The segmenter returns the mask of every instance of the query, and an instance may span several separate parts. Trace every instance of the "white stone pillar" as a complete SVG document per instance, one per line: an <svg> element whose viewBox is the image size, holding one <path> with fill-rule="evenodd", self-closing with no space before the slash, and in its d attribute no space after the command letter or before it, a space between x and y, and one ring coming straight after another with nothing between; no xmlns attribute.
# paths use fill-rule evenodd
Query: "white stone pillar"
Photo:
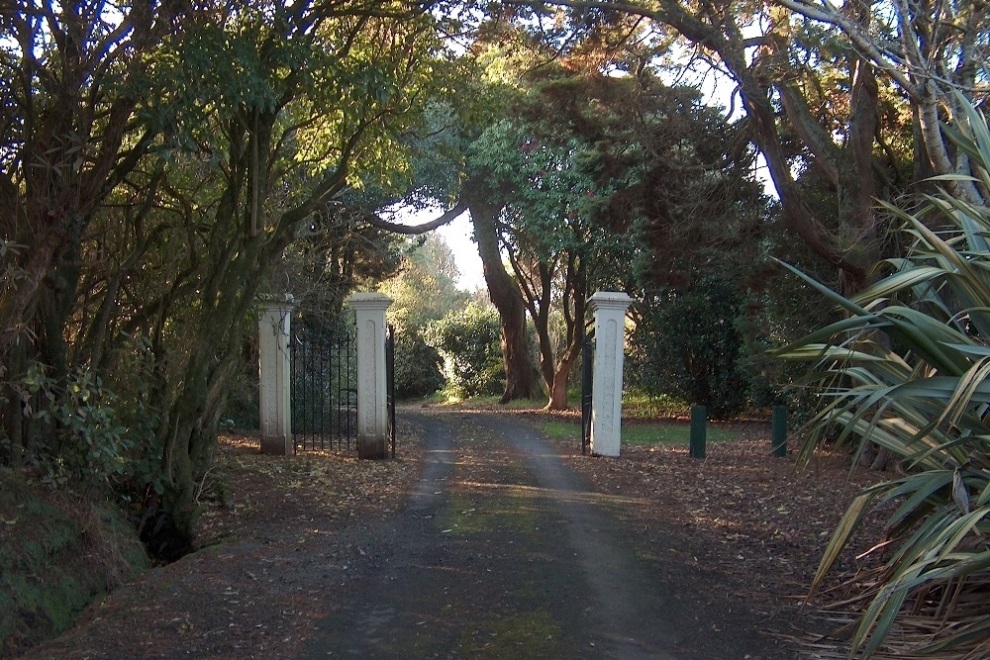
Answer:
<svg viewBox="0 0 990 660"><path fill-rule="evenodd" d="M387 295L375 293L357 293L349 297L346 301L356 313L357 347L357 415L358 429L357 444L359 458L378 459L387 457L387 401L385 347L386 330L385 313L392 301Z"/></svg>
<svg viewBox="0 0 990 660"><path fill-rule="evenodd" d="M625 314L632 300L627 294L619 292L606 292L598 291L588 299L589 308L595 313L595 350L593 384L591 428L591 450L593 454L604 456L619 456L620 450L621 409L623 385L623 369L625 326Z"/></svg>
<svg viewBox="0 0 990 660"><path fill-rule="evenodd" d="M291 402L289 340L292 299L290 295L264 297L261 302L262 310L259 320L259 391L261 442L262 453L282 455L290 455L293 450L291 430Z"/></svg>

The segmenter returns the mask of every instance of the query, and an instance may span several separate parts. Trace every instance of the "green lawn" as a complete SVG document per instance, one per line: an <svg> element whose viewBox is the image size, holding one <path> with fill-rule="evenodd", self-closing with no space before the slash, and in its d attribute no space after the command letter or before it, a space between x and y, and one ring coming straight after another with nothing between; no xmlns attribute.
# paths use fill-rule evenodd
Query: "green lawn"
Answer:
<svg viewBox="0 0 990 660"><path fill-rule="evenodd" d="M669 397L653 397L633 392L624 394L622 415L624 419L621 431L621 444L633 446L672 445L688 446L690 438L690 422L656 421L657 418L686 417L690 414L691 407ZM581 430L580 421L568 421L552 420L540 422L538 426L544 434L552 438L580 440ZM498 404L498 396L480 396L471 398L463 403L481 407L488 406L511 410L541 409L546 403L546 399L517 400L505 405ZM706 432L706 443L716 443L737 440L741 435L738 430L715 426L709 423ZM580 402L579 393L572 393L570 399L573 406ZM446 401L437 395L433 400L441 404Z"/></svg>
<svg viewBox="0 0 990 660"><path fill-rule="evenodd" d="M650 396L637 391L624 391L622 403L622 414L624 419L651 420L659 418L686 417L690 415L691 405L665 395Z"/></svg>
<svg viewBox="0 0 990 660"><path fill-rule="evenodd" d="M637 446L647 446L659 444L688 446L691 426L687 423L665 422L637 422L631 423L623 423L621 433L622 444ZM547 437L564 439L580 438L581 428L580 422L545 421L539 424L541 430ZM741 435L734 430L708 426L706 434L706 443L733 441Z"/></svg>
<svg viewBox="0 0 990 660"><path fill-rule="evenodd" d="M441 392L415 401L441 406L448 405L453 406L460 405L479 408L492 407L509 410L529 410L543 408L547 402L546 398L513 400L505 404L499 404L499 395L487 395L475 396L464 399L444 396Z"/></svg>

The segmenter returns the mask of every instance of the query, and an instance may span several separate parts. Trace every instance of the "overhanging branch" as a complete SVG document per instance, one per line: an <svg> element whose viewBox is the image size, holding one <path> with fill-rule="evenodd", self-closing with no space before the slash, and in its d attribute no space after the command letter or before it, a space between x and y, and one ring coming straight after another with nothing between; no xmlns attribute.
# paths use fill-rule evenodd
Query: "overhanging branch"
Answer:
<svg viewBox="0 0 990 660"><path fill-rule="evenodd" d="M460 202L434 220L418 225L406 225L387 221L373 214L368 214L362 218L374 227L390 232L407 235L419 235L436 229L449 223L469 209L467 205Z"/></svg>

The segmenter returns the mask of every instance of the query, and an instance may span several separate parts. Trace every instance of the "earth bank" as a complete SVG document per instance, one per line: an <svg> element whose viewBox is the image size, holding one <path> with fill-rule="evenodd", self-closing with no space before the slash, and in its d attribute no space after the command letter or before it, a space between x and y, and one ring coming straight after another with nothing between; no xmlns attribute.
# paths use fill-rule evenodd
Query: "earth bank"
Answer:
<svg viewBox="0 0 990 660"><path fill-rule="evenodd" d="M132 525L121 512L109 504L54 490L25 471L0 470L0 657L15 657L41 640L57 636L71 628L89 605L151 566Z"/></svg>

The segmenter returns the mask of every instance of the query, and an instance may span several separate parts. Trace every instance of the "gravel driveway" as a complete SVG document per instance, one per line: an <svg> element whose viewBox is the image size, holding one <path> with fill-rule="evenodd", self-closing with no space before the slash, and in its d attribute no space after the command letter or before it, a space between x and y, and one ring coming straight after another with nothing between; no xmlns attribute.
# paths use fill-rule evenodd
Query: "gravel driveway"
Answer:
<svg viewBox="0 0 990 660"><path fill-rule="evenodd" d="M427 439L426 463L420 481L404 512L365 528L365 538L348 558L336 594L345 605L320 622L305 657L408 658L573 658L744 659L793 657L776 648L775 642L754 632L757 623L718 611L686 612L673 596L685 586L662 583L651 554L642 552L635 531L627 530L609 511L616 506L635 506L637 502L599 496L561 460L533 427L512 417L482 414L422 413L409 417Z"/></svg>

